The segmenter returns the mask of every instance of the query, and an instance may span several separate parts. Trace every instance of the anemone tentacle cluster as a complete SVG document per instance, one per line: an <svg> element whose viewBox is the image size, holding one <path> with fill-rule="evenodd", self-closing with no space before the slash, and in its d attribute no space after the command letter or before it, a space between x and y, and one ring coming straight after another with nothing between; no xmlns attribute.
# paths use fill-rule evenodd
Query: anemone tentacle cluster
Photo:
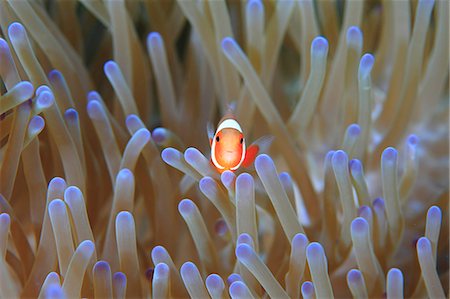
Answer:
<svg viewBox="0 0 450 299"><path fill-rule="evenodd" d="M449 84L449 4L448 0L358 1L319 0L281 1L256 0L98 1L27 1L0 0L0 298L383 298L446 298L449 293ZM206 124L216 123L232 107L248 141L267 135L274 138L269 151L258 156L251 167L220 173L211 164Z"/></svg>

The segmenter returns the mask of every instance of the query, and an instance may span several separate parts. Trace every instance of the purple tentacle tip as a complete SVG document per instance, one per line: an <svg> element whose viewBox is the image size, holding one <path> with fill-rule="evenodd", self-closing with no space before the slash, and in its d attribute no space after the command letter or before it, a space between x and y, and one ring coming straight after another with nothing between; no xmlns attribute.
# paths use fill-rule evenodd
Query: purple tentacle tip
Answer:
<svg viewBox="0 0 450 299"><path fill-rule="evenodd" d="M348 157L346 153L347 152L341 151L343 150L339 150L335 152L332 157L332 164L336 165L340 165L344 164L347 165Z"/></svg>
<svg viewBox="0 0 450 299"><path fill-rule="evenodd" d="M38 96L43 92L45 91L51 93L52 93L51 89L46 85L41 85L36 89L35 93L37 97Z"/></svg>
<svg viewBox="0 0 450 299"><path fill-rule="evenodd" d="M75 109L71 108L70 108L66 110L64 114L65 118L70 121L74 121L78 119L78 113Z"/></svg>
<svg viewBox="0 0 450 299"><path fill-rule="evenodd" d="M208 288L215 289L224 288L223 280L222 279L219 275L215 274L210 274L206 279L205 283Z"/></svg>
<svg viewBox="0 0 450 299"><path fill-rule="evenodd" d="M170 148L166 148L161 152L161 156L164 161L169 164L170 164L169 162L173 161L173 160L178 158L179 154L174 148L172 148L168 147Z"/></svg>
<svg viewBox="0 0 450 299"><path fill-rule="evenodd" d="M102 260L97 262L96 262L93 268L93 271L96 272L103 272L110 271L110 267L108 263L109 262L103 261Z"/></svg>
<svg viewBox="0 0 450 299"><path fill-rule="evenodd" d="M9 35L11 39L15 39L17 37L23 37L26 33L24 26L21 23L17 22L13 22L8 28L8 35Z"/></svg>
<svg viewBox="0 0 450 299"><path fill-rule="evenodd" d="M20 87L21 90L20 94L24 96L22 97L30 98L32 97L34 92L34 88L32 84L28 81L22 81L18 83L17 86Z"/></svg>
<svg viewBox="0 0 450 299"><path fill-rule="evenodd" d="M247 233L243 233L241 234L240 234L237 240L237 244L246 244L252 247L253 247L253 241L252 237L248 234Z"/></svg>
<svg viewBox="0 0 450 299"><path fill-rule="evenodd" d="M333 150L330 151L329 150L325 156L324 160L327 161L331 162L331 160L333 156L335 153L335 151Z"/></svg>
<svg viewBox="0 0 450 299"><path fill-rule="evenodd" d="M396 149L392 147L389 147L385 149L382 154L382 160L387 161L394 162L397 158L398 153Z"/></svg>
<svg viewBox="0 0 450 299"><path fill-rule="evenodd" d="M238 281L242 281L242 277L238 274L237 273L233 273L229 275L227 279L227 284L230 285L235 282Z"/></svg>
<svg viewBox="0 0 450 299"><path fill-rule="evenodd" d="M60 215L66 213L66 208L65 204L62 200L58 199L55 199L51 201L48 207L50 216Z"/></svg>
<svg viewBox="0 0 450 299"><path fill-rule="evenodd" d="M236 249L236 256L241 260L245 260L249 258L253 255L253 250L251 246L247 244L243 243L245 244L239 244Z"/></svg>
<svg viewBox="0 0 450 299"><path fill-rule="evenodd" d="M183 264L180 269L180 272L182 276L187 276L187 277L192 275L199 271L198 270L195 264L191 262L188 261Z"/></svg>
<svg viewBox="0 0 450 299"><path fill-rule="evenodd" d="M229 292L232 298L241 298L244 296L248 295L247 292L248 292L247 289L248 289L244 282L240 281L235 281L230 285Z"/></svg>
<svg viewBox="0 0 450 299"><path fill-rule="evenodd" d="M90 240L83 240L77 247L82 249L85 256L89 256L94 252L95 248L95 244Z"/></svg>
<svg viewBox="0 0 450 299"><path fill-rule="evenodd" d="M385 203L383 199L381 198L378 198L374 199L372 204L374 208L383 209L384 209L385 205Z"/></svg>
<svg viewBox="0 0 450 299"><path fill-rule="evenodd" d="M292 184L292 179L289 173L287 172L282 172L279 174L279 178L282 184L285 188L290 187Z"/></svg>
<svg viewBox="0 0 450 299"><path fill-rule="evenodd" d="M352 26L347 29L347 34L346 36L347 42L352 43L358 43L362 42L362 32L360 28L356 26Z"/></svg>
<svg viewBox="0 0 450 299"><path fill-rule="evenodd" d="M167 138L167 133L165 128L155 128L152 133L152 137L154 141L158 144L162 144Z"/></svg>
<svg viewBox="0 0 450 299"><path fill-rule="evenodd" d="M139 121L139 117L137 115L133 114L129 114L126 118L126 122L125 122L127 127L130 126L134 125L135 124Z"/></svg>
<svg viewBox="0 0 450 299"><path fill-rule="evenodd" d="M92 100L88 102L87 107L88 116L92 119L99 119L103 113L103 108L99 101L95 100Z"/></svg>
<svg viewBox="0 0 450 299"><path fill-rule="evenodd" d="M415 146L418 145L420 140L419 139L416 135L412 134L408 136L407 142L411 145Z"/></svg>
<svg viewBox="0 0 450 299"><path fill-rule="evenodd" d="M29 128L33 131L40 131L44 128L45 124L45 120L41 116L37 115L33 117L32 117L29 123Z"/></svg>
<svg viewBox="0 0 450 299"><path fill-rule="evenodd" d="M162 246L156 246L152 249L151 254L152 260L155 261L163 259L167 254L167 253L166 249Z"/></svg>
<svg viewBox="0 0 450 299"><path fill-rule="evenodd" d="M427 213L427 218L430 218L434 220L438 220L440 221L442 217L442 213L440 208L436 206L431 206L433 207L430 207Z"/></svg>
<svg viewBox="0 0 450 299"><path fill-rule="evenodd" d="M195 205L191 200L187 199L184 199L179 203L178 208L179 212L184 216L188 215L193 213L195 209Z"/></svg>
<svg viewBox="0 0 450 299"><path fill-rule="evenodd" d="M89 102L93 100L100 100L101 98L100 94L96 91L94 90L87 93L87 98L88 102Z"/></svg>
<svg viewBox="0 0 450 299"><path fill-rule="evenodd" d="M261 171L268 170L266 169L274 168L274 163L272 159L266 154L262 154L258 156L257 157L255 160L255 167L258 173Z"/></svg>
<svg viewBox="0 0 450 299"><path fill-rule="evenodd" d="M359 270L355 269L351 269L347 274L347 278L350 283L355 283L361 281L363 277L362 278L362 274Z"/></svg>
<svg viewBox="0 0 450 299"><path fill-rule="evenodd" d="M54 104L54 96L52 92L51 91L43 90L38 95L36 100L38 105L44 108L47 108Z"/></svg>
<svg viewBox="0 0 450 299"><path fill-rule="evenodd" d="M354 219L351 224L351 228L352 232L359 233L363 233L367 232L368 228L368 223L365 219L361 217L358 217Z"/></svg>
<svg viewBox="0 0 450 299"><path fill-rule="evenodd" d="M52 188L56 188L61 189L66 187L66 183L65 180L59 177L53 177L49 183L49 189Z"/></svg>
<svg viewBox="0 0 450 299"><path fill-rule="evenodd" d="M162 44L163 42L163 40L161 34L157 32L152 32L148 35L147 40L148 44L153 47L156 47Z"/></svg>
<svg viewBox="0 0 450 299"><path fill-rule="evenodd" d="M5 213L1 213L3 214L0 214L0 226L2 226L9 225L10 221L10 217L9 214Z"/></svg>
<svg viewBox="0 0 450 299"><path fill-rule="evenodd" d="M184 157L186 161L187 162L192 165L198 163L200 160L202 155L200 151L197 149L193 147L189 147L191 148L186 149L184 153Z"/></svg>
<svg viewBox="0 0 450 299"><path fill-rule="evenodd" d="M367 53L363 55L360 61L360 70L365 73L366 73L370 72L374 64L374 56L371 54Z"/></svg>
<svg viewBox="0 0 450 299"><path fill-rule="evenodd" d="M224 186L225 185L226 187L230 187L232 184L235 178L235 174L231 171L227 170L221 174L221 180Z"/></svg>
<svg viewBox="0 0 450 299"><path fill-rule="evenodd" d="M72 201L70 200L78 198L82 197L82 193L80 189L78 187L74 186L70 186L65 190L64 195L64 197L67 202L67 200Z"/></svg>
<svg viewBox="0 0 450 299"><path fill-rule="evenodd" d="M131 179L129 178L133 177L133 173L131 172L132 171L126 168L122 168L124 169L121 169L117 175L117 179L119 180L119 179L124 180Z"/></svg>
<svg viewBox="0 0 450 299"><path fill-rule="evenodd" d="M347 130L349 135L354 136L356 136L360 135L361 131L361 129L359 125L357 124L352 124L348 126Z"/></svg>
<svg viewBox="0 0 450 299"><path fill-rule="evenodd" d="M357 173L363 172L362 171L362 163L357 159L352 159L349 163L350 169L352 172Z"/></svg>
<svg viewBox="0 0 450 299"><path fill-rule="evenodd" d="M400 269L396 268L391 268L388 272L388 280L393 279L402 279L403 275Z"/></svg>
<svg viewBox="0 0 450 299"><path fill-rule="evenodd" d="M301 289L302 294L306 295L307 296L312 296L314 292L314 287L313 283L309 281L306 281L302 284Z"/></svg>
<svg viewBox="0 0 450 299"><path fill-rule="evenodd" d="M116 217L116 222L124 223L123 222L129 223L134 221L133 216L130 212L126 211L122 211L118 213Z"/></svg>
<svg viewBox="0 0 450 299"><path fill-rule="evenodd" d="M417 250L420 251L430 251L431 249L431 243L428 238L424 237L421 237L417 242Z"/></svg>
<svg viewBox="0 0 450 299"><path fill-rule="evenodd" d="M307 247L307 257L312 258L316 258L321 256L324 255L324 250L321 244L317 242L311 242Z"/></svg>
<svg viewBox="0 0 450 299"><path fill-rule="evenodd" d="M136 131L134 135L138 136L139 140L141 140L145 143L146 143L150 140L151 136L151 135L150 131L145 128L142 128L137 131Z"/></svg>
<svg viewBox="0 0 450 299"><path fill-rule="evenodd" d="M250 174L246 173L243 173L239 175L236 180L236 188L250 188L253 186L254 180L253 182L253 178Z"/></svg>
<svg viewBox="0 0 450 299"><path fill-rule="evenodd" d="M300 233L299 233L295 235L292 240L292 247L297 248L306 247L308 243L308 239L307 238L304 234Z"/></svg>
<svg viewBox="0 0 450 299"><path fill-rule="evenodd" d="M61 80L63 77L63 75L59 70L55 69L54 69L49 72L48 77L52 82L57 80Z"/></svg>
<svg viewBox="0 0 450 299"><path fill-rule="evenodd" d="M328 42L325 38L321 36L318 36L313 39L311 46L313 52L323 53L327 51L328 49Z"/></svg>
<svg viewBox="0 0 450 299"><path fill-rule="evenodd" d="M125 287L127 279L125 274L121 272L116 272L115 274L114 272L112 279L114 282L114 284L116 284L120 286L121 287Z"/></svg>
<svg viewBox="0 0 450 299"><path fill-rule="evenodd" d="M8 44L5 39L1 38L0 39L0 51L4 52L8 52L7 51L9 52L9 47Z"/></svg>
<svg viewBox="0 0 450 299"><path fill-rule="evenodd" d="M115 61L111 60L108 60L104 65L104 71L107 75L112 73L113 72L118 69L118 65Z"/></svg>
<svg viewBox="0 0 450 299"><path fill-rule="evenodd" d="M208 177L204 177L199 181L199 185L200 189L203 193L207 193L214 192L216 188L216 184L214 180L210 177L206 176Z"/></svg>
<svg viewBox="0 0 450 299"><path fill-rule="evenodd" d="M237 45L236 41L233 38L229 37L225 37L222 41L222 48L227 52L231 52Z"/></svg>
<svg viewBox="0 0 450 299"><path fill-rule="evenodd" d="M264 8L262 2L259 0L250 0L247 4L248 8L253 12L260 11Z"/></svg>
<svg viewBox="0 0 450 299"><path fill-rule="evenodd" d="M153 275L154 278L158 278L162 276L167 276L170 270L167 264L163 263L158 263L160 264L157 264L154 270Z"/></svg>
<svg viewBox="0 0 450 299"><path fill-rule="evenodd" d="M366 206L365 205L361 206L358 210L358 215L363 218L366 219L371 214L371 210L369 206Z"/></svg>

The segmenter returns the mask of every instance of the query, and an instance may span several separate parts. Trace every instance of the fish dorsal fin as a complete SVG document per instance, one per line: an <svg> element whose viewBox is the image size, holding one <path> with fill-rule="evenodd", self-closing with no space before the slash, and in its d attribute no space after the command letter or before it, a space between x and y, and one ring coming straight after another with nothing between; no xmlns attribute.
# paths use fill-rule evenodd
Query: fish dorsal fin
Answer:
<svg viewBox="0 0 450 299"><path fill-rule="evenodd" d="M237 105L236 101L233 101L227 104L227 113L235 114L236 109Z"/></svg>
<svg viewBox="0 0 450 299"><path fill-rule="evenodd" d="M226 119L230 118L235 119L236 109L237 105L235 101L228 103L224 114L219 123Z"/></svg>

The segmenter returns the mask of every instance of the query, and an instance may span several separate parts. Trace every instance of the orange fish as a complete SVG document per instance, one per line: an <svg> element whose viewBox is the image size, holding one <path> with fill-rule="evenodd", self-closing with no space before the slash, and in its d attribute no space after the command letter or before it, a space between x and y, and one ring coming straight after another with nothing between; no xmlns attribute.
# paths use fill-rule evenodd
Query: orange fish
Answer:
<svg viewBox="0 0 450 299"><path fill-rule="evenodd" d="M262 138L247 147L245 137L241 127L237 121L233 116L227 115L221 120L215 133L211 126L208 124L208 133L211 149L211 162L217 169L221 173L227 170L236 171L240 166L247 167L251 166L261 149L261 145L270 144L272 138Z"/></svg>

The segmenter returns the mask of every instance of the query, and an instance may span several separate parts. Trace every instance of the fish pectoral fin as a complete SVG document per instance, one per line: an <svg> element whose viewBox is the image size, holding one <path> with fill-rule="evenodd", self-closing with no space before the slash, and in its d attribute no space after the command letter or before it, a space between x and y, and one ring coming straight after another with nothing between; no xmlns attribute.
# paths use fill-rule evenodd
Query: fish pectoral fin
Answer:
<svg viewBox="0 0 450 299"><path fill-rule="evenodd" d="M252 165L258 154L265 153L267 152L275 137L267 135L259 138L248 147L246 151L246 155L242 164L243 167L249 167Z"/></svg>
<svg viewBox="0 0 450 299"><path fill-rule="evenodd" d="M250 167L253 163L259 151L259 146L256 144L252 144L247 148L244 160L243 159L242 166L245 167Z"/></svg>
<svg viewBox="0 0 450 299"><path fill-rule="evenodd" d="M215 131L214 132L214 127L211 122L208 122L207 125L207 131L208 139L210 140L210 144L212 144L212 141L214 137Z"/></svg>

